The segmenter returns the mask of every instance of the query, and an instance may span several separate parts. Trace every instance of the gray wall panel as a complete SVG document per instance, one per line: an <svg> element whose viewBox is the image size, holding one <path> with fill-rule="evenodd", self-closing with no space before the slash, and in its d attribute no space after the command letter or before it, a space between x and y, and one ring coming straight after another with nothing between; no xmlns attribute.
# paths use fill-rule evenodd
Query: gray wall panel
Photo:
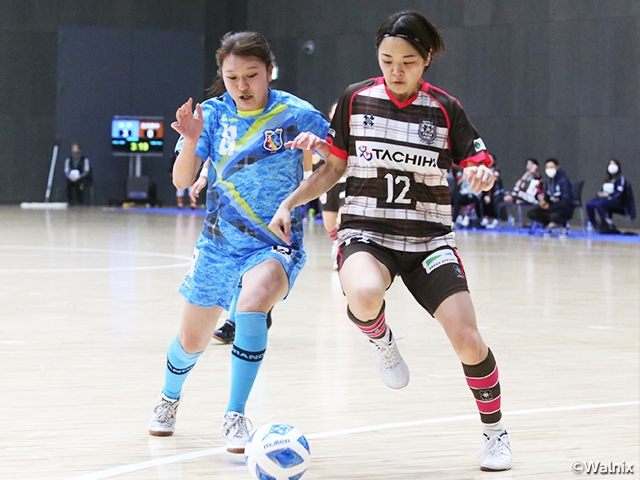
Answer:
<svg viewBox="0 0 640 480"><path fill-rule="evenodd" d="M560 20L573 19L604 18L608 17L631 16L635 16L640 15L640 2L633 0L554 0L550 2L550 8L551 18Z"/></svg>
<svg viewBox="0 0 640 480"><path fill-rule="evenodd" d="M580 56L580 21L564 21L551 24L549 59L549 104L550 108L549 115L556 116L577 115L580 109L581 93L579 89L580 83L580 72L582 62Z"/></svg>
<svg viewBox="0 0 640 480"><path fill-rule="evenodd" d="M640 75L640 15L633 17L615 18L608 22L610 42L611 47L607 57L594 60L611 75L607 91L602 93L609 97L609 105L613 116L625 115L639 117L640 113L640 87L639 83Z"/></svg>
<svg viewBox="0 0 640 480"><path fill-rule="evenodd" d="M151 115L165 117L165 147L163 156L143 158L142 174L150 177L160 190L161 199L172 201L175 195L169 174L173 148L178 136L169 126L175 117L175 110L190 97L198 98L202 92L204 64L202 33L153 29L136 29L89 26L88 27L61 27L58 63L59 93L57 111L58 124L57 131L61 139L61 161L67 156L72 142L79 141L94 167L94 193L96 203L103 204L113 200L123 200L127 174L128 158L112 156L110 140L110 123L113 115ZM56 199L65 200L62 170L58 168Z"/></svg>

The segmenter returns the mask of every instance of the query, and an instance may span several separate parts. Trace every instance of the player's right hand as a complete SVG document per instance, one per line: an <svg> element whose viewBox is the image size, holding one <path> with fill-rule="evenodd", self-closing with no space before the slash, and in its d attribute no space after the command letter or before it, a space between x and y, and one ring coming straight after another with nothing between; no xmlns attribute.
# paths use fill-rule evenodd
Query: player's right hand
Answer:
<svg viewBox="0 0 640 480"><path fill-rule="evenodd" d="M189 100L179 107L176 113L176 121L171 124L171 127L187 140L197 141L202 133L204 124L203 114L201 105L198 102L195 107L195 115L193 109L193 101L191 97Z"/></svg>
<svg viewBox="0 0 640 480"><path fill-rule="evenodd" d="M281 205L276 212L273 217L268 227L268 228L288 245L292 244L291 243L290 233L291 219L291 211L285 208Z"/></svg>
<svg viewBox="0 0 640 480"><path fill-rule="evenodd" d="M302 132L293 140L285 143L285 147L292 149L292 150L297 148L302 150L315 151L321 154L326 159L329 154L329 145L327 141L321 139L311 132Z"/></svg>

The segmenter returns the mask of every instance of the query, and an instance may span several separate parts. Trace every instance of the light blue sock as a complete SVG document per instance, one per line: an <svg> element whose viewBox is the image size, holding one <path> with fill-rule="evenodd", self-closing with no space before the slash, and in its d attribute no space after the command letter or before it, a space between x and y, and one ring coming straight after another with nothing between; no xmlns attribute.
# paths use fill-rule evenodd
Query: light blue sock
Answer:
<svg viewBox="0 0 640 480"><path fill-rule="evenodd" d="M245 406L264 356L267 343L267 331L266 320L267 314L260 312L239 312L235 314L236 322L236 331L231 360L231 381L230 398L226 412L236 412L244 414Z"/></svg>
<svg viewBox="0 0 640 480"><path fill-rule="evenodd" d="M194 354L190 354L185 351L181 345L177 335L170 345L167 354L167 359L165 375L165 384L163 390L163 394L167 397L173 399L179 398L184 383L188 374L194 366L198 357L204 352L199 352Z"/></svg>
<svg viewBox="0 0 640 480"><path fill-rule="evenodd" d="M229 322L234 324L235 326L235 319L237 302L241 291L241 285L240 285L236 287L232 301L229 311L229 316L228 320Z"/></svg>

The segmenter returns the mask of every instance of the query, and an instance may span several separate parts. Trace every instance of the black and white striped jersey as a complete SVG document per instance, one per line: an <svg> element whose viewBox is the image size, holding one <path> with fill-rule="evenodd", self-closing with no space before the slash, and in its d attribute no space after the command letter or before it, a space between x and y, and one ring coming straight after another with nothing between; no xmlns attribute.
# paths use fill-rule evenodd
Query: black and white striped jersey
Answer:
<svg viewBox="0 0 640 480"><path fill-rule="evenodd" d="M340 239L344 241L356 236L362 236L390 249L411 252L430 251L443 245L455 246L454 235L451 229L451 196L447 181L447 175L454 162L464 167L471 163L490 165L491 159L482 140L457 100L443 91L424 82L416 95L404 102L399 102L387 89L382 77L351 85L339 100L327 139L331 146L331 153L348 162L345 204L341 216Z"/></svg>

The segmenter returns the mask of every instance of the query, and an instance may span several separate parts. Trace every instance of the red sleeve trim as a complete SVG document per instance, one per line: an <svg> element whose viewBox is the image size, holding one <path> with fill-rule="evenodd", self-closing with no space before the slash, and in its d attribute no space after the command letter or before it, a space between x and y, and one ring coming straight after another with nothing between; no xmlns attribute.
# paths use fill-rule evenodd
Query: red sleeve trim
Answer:
<svg viewBox="0 0 640 480"><path fill-rule="evenodd" d="M326 139L330 146L330 154L334 155L342 160L347 161L348 159L348 152L339 148L334 145L331 138L327 136L327 139Z"/></svg>
<svg viewBox="0 0 640 480"><path fill-rule="evenodd" d="M460 162L460 166L465 169L470 164L474 164L478 165L483 164L488 167L493 163L491 158L489 154L485 151L483 151Z"/></svg>

